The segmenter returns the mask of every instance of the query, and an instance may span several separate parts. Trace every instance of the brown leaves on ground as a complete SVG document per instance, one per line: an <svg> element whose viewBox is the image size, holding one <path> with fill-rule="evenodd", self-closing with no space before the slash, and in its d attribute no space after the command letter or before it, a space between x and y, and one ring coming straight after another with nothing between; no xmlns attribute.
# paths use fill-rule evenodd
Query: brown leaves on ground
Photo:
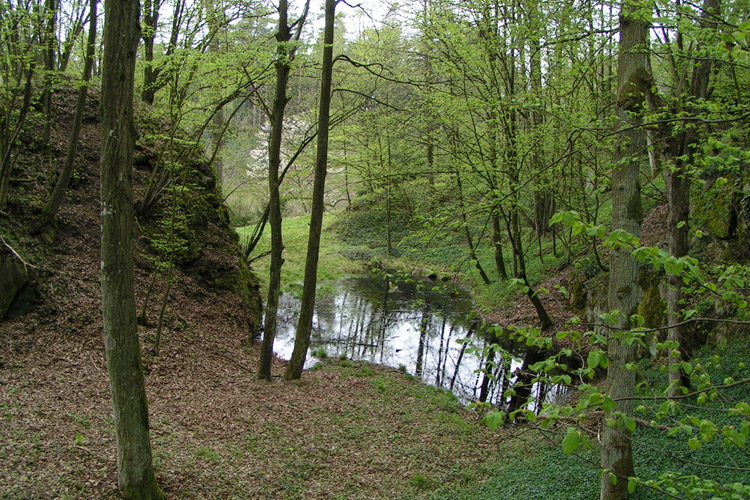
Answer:
<svg viewBox="0 0 750 500"><path fill-rule="evenodd" d="M419 493L483 478L485 462L496 458L498 437L477 424L475 414L459 408L451 398L390 369L344 362L331 362L323 368L305 373L297 383L262 382L255 379L259 349L249 343L248 314L235 293L206 286L206 282L177 268L169 297L159 359L151 354L161 294L166 286L159 277L147 311L146 325L139 328L145 367L155 467L159 481L168 498L262 499L397 498L404 492ZM99 265L98 129L88 120L82 132L76 177L56 223L55 243L46 249L30 241L26 248L40 266L45 304L25 317L0 322L0 499L55 498L118 499L114 430L101 331ZM136 297L140 311L152 279L145 248L140 240L136 247ZM61 103L52 154L63 155L71 93L62 91L54 94ZM38 170L47 156L31 142L20 161L26 177L43 179L55 173ZM219 234L203 254L227 266L237 259ZM39 200L45 191L43 184L26 183L15 187L15 200ZM35 214L16 201L10 220L20 228L33 220ZM276 361L273 373L282 374L282 362ZM88 115L95 116L96 102L90 103ZM209 231L220 231L216 225L209 225Z"/></svg>

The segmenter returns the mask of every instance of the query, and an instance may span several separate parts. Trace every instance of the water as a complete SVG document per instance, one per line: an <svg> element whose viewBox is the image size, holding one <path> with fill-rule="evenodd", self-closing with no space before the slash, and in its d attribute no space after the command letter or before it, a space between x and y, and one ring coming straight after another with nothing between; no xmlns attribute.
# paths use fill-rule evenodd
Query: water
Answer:
<svg viewBox="0 0 750 500"><path fill-rule="evenodd" d="M310 349L305 367L310 369L318 360L315 353L322 349L328 357L362 360L403 370L429 384L451 390L463 404L479 399L484 393L484 399L498 406L506 407L511 399L501 396L508 386L519 380L519 368L536 360L520 347L509 344L503 346L513 352L504 358L495 355L492 377L486 378L480 369L488 364L484 351L487 335L474 314L470 295L451 282L436 281L406 278L396 279L386 277L385 273L370 273L346 278L317 292ZM278 331L274 346L275 355L288 360L292 353L300 299L290 294L280 296ZM525 392L537 401L551 396L547 388L529 384L530 391Z"/></svg>

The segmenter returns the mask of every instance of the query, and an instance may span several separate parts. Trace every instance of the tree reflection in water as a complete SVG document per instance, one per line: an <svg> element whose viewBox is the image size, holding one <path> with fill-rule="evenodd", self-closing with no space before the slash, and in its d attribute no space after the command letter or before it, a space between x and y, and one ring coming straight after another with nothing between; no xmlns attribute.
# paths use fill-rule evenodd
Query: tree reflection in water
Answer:
<svg viewBox="0 0 750 500"><path fill-rule="evenodd" d="M530 383L535 374L528 373L527 367L540 358L540 354L503 340L503 350L497 352L483 348L495 341L493 334L481 326L473 310L470 295L451 282L445 283L414 279L397 279L380 272L349 277L319 290L313 322L311 353L323 348L329 357L344 358L357 361L361 360L402 369L427 383L452 391L463 404L480 399L499 407L514 409L527 398L533 398L536 408L547 398L557 397L560 390ZM291 294L282 294L279 305L279 325L273 352L283 359L288 359L293 347L299 299ZM516 381L516 398L504 397L507 391ZM305 368L313 366L318 360L310 353Z"/></svg>

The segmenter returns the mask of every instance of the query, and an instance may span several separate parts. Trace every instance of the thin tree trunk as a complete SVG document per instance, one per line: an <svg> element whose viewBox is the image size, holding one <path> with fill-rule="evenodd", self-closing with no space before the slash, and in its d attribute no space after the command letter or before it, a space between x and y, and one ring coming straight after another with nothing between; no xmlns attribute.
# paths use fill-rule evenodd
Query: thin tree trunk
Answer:
<svg viewBox="0 0 750 500"><path fill-rule="evenodd" d="M279 18L277 36L276 88L271 120L271 132L269 144L269 219L271 230L271 261L267 303L265 313L263 337L258 375L262 379L271 380L271 366L273 354L273 343L276 335L278 302L281 283L281 269L284 263L283 256L282 221L279 187L280 182L279 175L282 134L285 107L288 101L286 94L290 68L288 63L287 45L291 37L287 16L288 5L287 0L280 0L278 8Z"/></svg>
<svg viewBox="0 0 750 500"><path fill-rule="evenodd" d="M1 130L2 138L0 142L0 154L3 156L0 159L0 211L5 209L7 202L11 174L14 164L14 160L12 156L14 145L22 128L30 108L33 85L33 77L35 65L32 60L26 72L26 80L24 88L23 100L15 126L11 129L11 122L10 117L6 116L3 120L3 125L5 125L5 130ZM18 80L21 80L23 72L22 70Z"/></svg>
<svg viewBox="0 0 750 500"><path fill-rule="evenodd" d="M325 17L323 61L321 84L320 105L315 175L313 188L312 209L310 224L303 291L293 353L284 375L285 380L300 379L308 350L312 327L317 281L317 272L324 206L325 179L327 168L333 57L334 28L336 0L325 0Z"/></svg>
<svg viewBox="0 0 750 500"><path fill-rule="evenodd" d="M619 126L625 129L619 136L612 175L612 230L623 230L639 238L642 214L639 179L640 166L649 160L645 156L645 134L642 128L640 115L646 94L651 86L647 71L647 56L649 23L643 20L637 4L622 3L620 19L620 50L618 58L618 108ZM634 407L632 397L635 393L635 372L627 368L628 364L636 360L637 343L628 343L614 333L631 328L629 318L636 312L640 296L637 280L638 262L626 246L611 251L608 302L610 312L619 311L616 328L608 330L607 354L609 359L606 383L606 395L616 402L615 411L625 416L632 416ZM602 435L601 466L604 471L601 481L601 500L621 499L627 495L628 477L634 476L631 436L620 417L614 426L605 425ZM614 482L611 478L611 474L617 477Z"/></svg>
<svg viewBox="0 0 750 500"><path fill-rule="evenodd" d="M86 52L86 57L83 75L84 84L79 89L72 127L62 171L46 205L43 210L37 225L37 229L41 230L53 220L61 205L72 174L74 161L77 155L78 143L81 125L87 97L88 86L93 68L97 29L96 24L97 15L96 6L98 0L90 0L90 21Z"/></svg>
<svg viewBox="0 0 750 500"><path fill-rule="evenodd" d="M101 186L102 224L101 249L102 268L101 274L103 330L117 444L118 487L127 499L165 499L158 486L153 468L149 434L148 410L136 322L133 267L133 221L132 158L135 134L133 102L135 62L140 29L138 24L139 4L137 0L121 0L107 3L105 13L104 43L105 47L101 102L102 108L101 137Z"/></svg>
<svg viewBox="0 0 750 500"><path fill-rule="evenodd" d="M478 258L468 225L464 206L460 173L456 171L456 176L458 191L459 213L466 242L469 249L470 258L471 258L484 283L488 286L491 282L484 270Z"/></svg>
<svg viewBox="0 0 750 500"><path fill-rule="evenodd" d="M55 68L56 42L56 28L59 0L46 0L45 7L44 58L46 73L44 79L44 88L42 98L43 103L44 123L42 138L45 147L50 148L51 128L52 93L53 75Z"/></svg>

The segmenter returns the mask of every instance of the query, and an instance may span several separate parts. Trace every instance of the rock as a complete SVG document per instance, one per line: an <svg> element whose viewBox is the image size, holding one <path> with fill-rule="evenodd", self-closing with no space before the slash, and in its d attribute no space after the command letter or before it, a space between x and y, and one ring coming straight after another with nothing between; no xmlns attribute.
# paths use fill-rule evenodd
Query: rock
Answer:
<svg viewBox="0 0 750 500"><path fill-rule="evenodd" d="M26 270L16 257L6 253L0 254L0 318L5 318L9 312L20 291L29 283L30 278Z"/></svg>

